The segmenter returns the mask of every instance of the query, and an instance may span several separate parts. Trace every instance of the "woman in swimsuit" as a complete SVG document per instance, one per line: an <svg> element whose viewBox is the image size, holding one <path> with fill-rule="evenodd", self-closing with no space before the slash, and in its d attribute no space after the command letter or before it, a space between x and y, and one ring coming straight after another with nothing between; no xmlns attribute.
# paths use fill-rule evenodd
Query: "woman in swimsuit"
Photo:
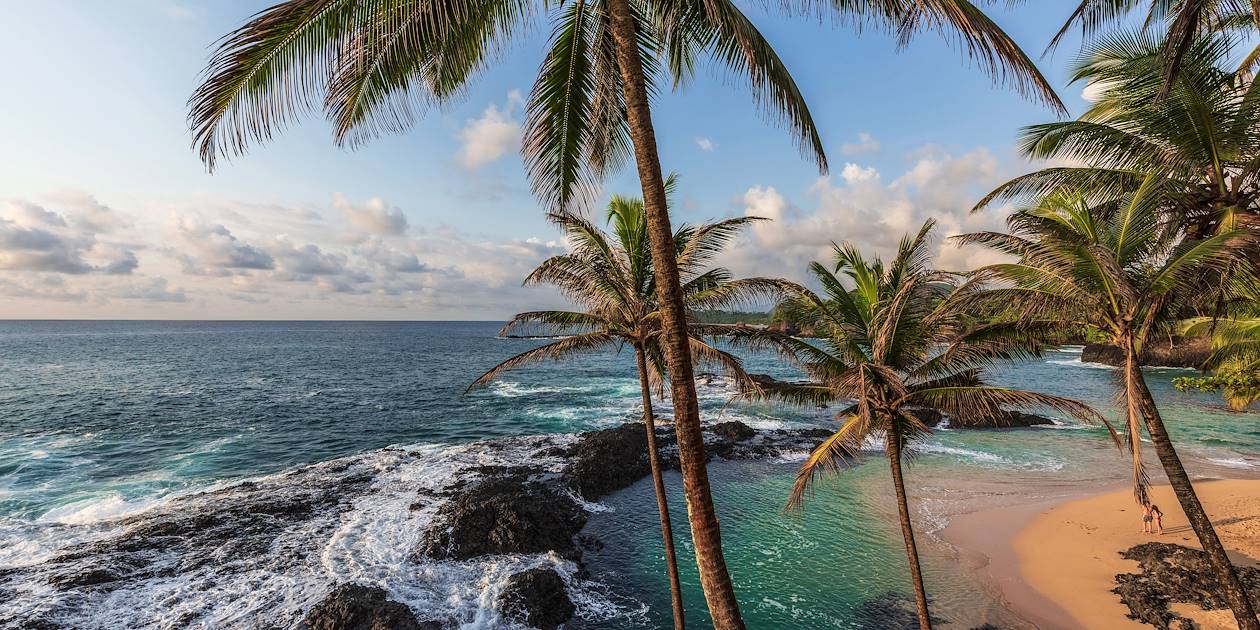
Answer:
<svg viewBox="0 0 1260 630"><path fill-rule="evenodd" d="M1155 526L1158 528L1158 534L1163 535L1163 527L1162 520L1163 514L1159 507L1152 503L1150 506L1150 514L1154 519Z"/></svg>

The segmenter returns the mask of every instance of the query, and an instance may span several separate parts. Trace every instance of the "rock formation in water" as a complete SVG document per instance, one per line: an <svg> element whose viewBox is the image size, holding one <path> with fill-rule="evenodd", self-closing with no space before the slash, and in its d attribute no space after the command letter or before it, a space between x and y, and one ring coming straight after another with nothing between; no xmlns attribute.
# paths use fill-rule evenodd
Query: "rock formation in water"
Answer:
<svg viewBox="0 0 1260 630"><path fill-rule="evenodd" d="M563 579L554 569L539 567L522 572L512 576L500 596L499 605L506 616L512 619L543 630L552 630L572 618L577 609L569 598Z"/></svg>
<svg viewBox="0 0 1260 630"><path fill-rule="evenodd" d="M1120 574L1115 578L1118 585L1113 591L1130 610L1128 617L1161 629L1191 630L1196 627L1192 621L1171 611L1170 603L1189 603L1205 610L1224 609L1229 607L1220 594L1222 590L1205 552L1170 543L1148 542L1133 547L1121 553L1122 557L1140 562L1138 573ZM1235 567L1254 601L1260 601L1260 569L1252 567Z"/></svg>
<svg viewBox="0 0 1260 630"><path fill-rule="evenodd" d="M1207 359L1211 351L1208 338L1191 338L1173 337L1171 341L1153 341L1140 353L1139 358L1142 365L1150 366L1196 368ZM1088 363L1099 363L1115 366L1121 365L1124 360L1124 351L1119 347L1108 344L1086 344L1082 352L1081 361Z"/></svg>
<svg viewBox="0 0 1260 630"><path fill-rule="evenodd" d="M311 608L302 621L302 629L307 630L441 630L443 624L433 621L419 622L407 605L387 599L387 594L383 589L355 584L342 584L333 589L325 598Z"/></svg>

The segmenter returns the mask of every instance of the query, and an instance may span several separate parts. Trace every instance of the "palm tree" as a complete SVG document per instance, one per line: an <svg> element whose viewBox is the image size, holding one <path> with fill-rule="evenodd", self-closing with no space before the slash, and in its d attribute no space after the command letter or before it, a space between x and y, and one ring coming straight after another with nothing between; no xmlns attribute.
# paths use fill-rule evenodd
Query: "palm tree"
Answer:
<svg viewBox="0 0 1260 630"><path fill-rule="evenodd" d="M1104 87L1096 103L1076 120L1027 126L1020 141L1022 153L1028 158L1080 164L1045 168L1015 178L999 186L976 205L976 211L995 204L1041 197L1062 189L1077 191L1095 201L1110 200L1119 203L1145 184L1144 198L1167 220L1178 225L1194 240L1239 226L1256 226L1260 217L1260 143L1260 87L1249 74L1224 69L1233 47L1227 38L1216 36L1201 38L1194 45L1166 98L1155 103L1154 95L1160 89L1162 45L1153 35L1137 32L1120 32L1099 41L1076 63L1072 79ZM1241 262L1210 271L1218 275L1202 284L1207 288L1195 305L1219 318L1226 313L1230 278L1240 273ZM1260 253L1248 252L1249 259L1260 260Z"/></svg>
<svg viewBox="0 0 1260 630"><path fill-rule="evenodd" d="M1077 119L1033 125L1024 129L1020 142L1021 153L1029 159L1065 162L1080 165L1045 168L1008 180L978 202L977 210L996 203L1042 196L1064 187L1102 200L1125 197L1150 177L1158 179L1159 209L1199 238L1260 213L1260 147L1255 140L1260 130L1260 88L1249 75L1224 68L1233 48L1228 38L1216 36L1198 39L1165 100L1151 102L1160 85L1162 44L1150 34L1125 31L1100 40L1074 64L1072 80L1102 87L1097 101Z"/></svg>
<svg viewBox="0 0 1260 630"><path fill-rule="evenodd" d="M975 281L995 285L984 299L1021 306L1027 318L1064 324L1088 324L1105 333L1124 353L1118 395L1125 407L1127 442L1132 455L1134 496L1138 503L1146 503L1148 481L1141 454L1141 427L1145 428L1179 502L1219 578L1240 628L1254 630L1260 627L1248 597L1181 462L1141 370L1139 355L1147 342L1174 326L1184 302L1198 290L1197 281L1205 273L1222 271L1249 241L1241 231L1227 231L1202 239L1187 238L1176 226L1162 221L1157 209L1161 196L1152 177L1125 200L1092 205L1086 196L1061 190L1008 217L1009 233L983 232L956 237L962 243L979 243L1018 258L1016 262L989 265L976 271Z"/></svg>
<svg viewBox="0 0 1260 630"><path fill-rule="evenodd" d="M588 201L597 182L633 155L642 189L663 328L662 339L669 374L685 495L702 586L716 628L744 628L721 548L720 530L709 487L686 325L686 306L676 262L650 103L668 81L676 88L686 83L699 63L708 61L747 81L756 101L788 128L806 153L825 171L827 161L806 103L779 56L732 0L455 0L416 2L409 0L287 0L262 11L221 40L190 103L190 123L200 156L210 166L270 137L320 103L333 124L336 142L353 146L379 134L406 130L424 105L448 103L513 40L527 32L533 14L554 8L554 31L529 101L523 150L535 193L553 209L564 210ZM993 75L1063 111L1062 104L1031 61L1009 37L968 0L834 0L829 3L808 3L809 11L897 27L904 42L915 31L929 27L955 36L963 49Z"/></svg>
<svg viewBox="0 0 1260 630"><path fill-rule="evenodd" d="M1086 39L1095 38L1102 29L1123 21L1131 14L1145 7L1143 25L1148 32L1164 25L1162 38L1166 51L1161 60L1161 88L1157 96L1161 98L1167 94L1187 60L1195 58L1192 50L1195 39L1205 34L1225 32L1242 32L1245 37L1251 37L1260 19L1260 0L1081 0L1051 41L1047 50L1053 49L1074 26L1078 26ZM1242 62L1239 69L1254 69L1260 62L1260 46L1256 46Z"/></svg>
<svg viewBox="0 0 1260 630"><path fill-rule="evenodd" d="M1174 379L1173 384L1178 390L1185 391L1193 389L1206 392L1221 391L1229 408L1234 411L1243 411L1260 397L1260 319L1253 315L1223 320L1207 317L1197 318L1186 323L1183 330L1185 336L1210 336L1212 352L1200 368L1210 374L1199 377L1179 377Z"/></svg>
<svg viewBox="0 0 1260 630"><path fill-rule="evenodd" d="M1061 397L985 385L983 369L994 362L1036 353L1035 332L1046 327L1040 323L990 324L967 330L963 303L975 285L956 286L952 274L931 270L927 244L934 222L928 221L916 235L903 238L895 258L886 266L880 258L867 259L850 244L836 245L834 271L815 261L809 269L824 292L821 296L798 284L779 280L779 288L787 297L782 306L794 321L812 326L822 343L816 345L781 334L752 331L731 333L737 344L775 348L803 368L812 379L809 384L778 384L763 386L765 395L798 404L819 405L855 400L836 416L843 424L814 450L801 467L786 509L799 510L813 480L821 473L836 470L847 457L855 457L872 436L882 436L892 476L921 629L932 627L902 470L902 461L909 443L930 433L930 429L914 412L920 409L938 410L963 424L980 420L1001 421L1005 406L1036 406L1056 409L1090 421L1102 419L1085 405ZM849 290L838 274L855 287Z"/></svg>
<svg viewBox="0 0 1260 630"><path fill-rule="evenodd" d="M669 576L675 629L684 628L684 614L669 512L656 441L652 388L662 391L667 372L661 344L661 321L646 229L646 217L641 199L613 196L606 210L613 234L609 234L570 213L557 218L573 246L570 253L548 259L528 275L523 284L549 284L557 287L584 310L578 311L540 311L517 314L501 329L504 335L541 327L551 334L563 334L567 337L513 356L481 375L468 389L491 382L506 371L544 360L559 360L595 351L619 351L625 345L633 349L640 383L650 468L657 500ZM758 219L754 217L742 217L694 226L683 225L675 233L678 266L682 273L683 291L688 304L708 308L726 303L759 286L758 279L732 280L729 270L705 266L742 227ZM754 390L758 387L744 370L738 358L707 343L699 334L690 334L689 342L694 361L708 364L732 376L741 391ZM674 177L667 179L667 189L672 189Z"/></svg>

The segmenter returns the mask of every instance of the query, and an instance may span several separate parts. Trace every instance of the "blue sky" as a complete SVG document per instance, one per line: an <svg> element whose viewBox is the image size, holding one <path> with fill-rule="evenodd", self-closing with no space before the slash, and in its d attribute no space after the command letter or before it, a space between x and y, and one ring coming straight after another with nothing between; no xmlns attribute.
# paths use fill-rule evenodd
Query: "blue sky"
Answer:
<svg viewBox="0 0 1260 630"><path fill-rule="evenodd" d="M122 0L111 2L10 3L0 26L1 82L9 88L0 106L0 253L0 317L341 318L501 318L515 311L562 304L546 290L517 288L520 278L543 257L563 251L563 244L531 196L516 146L517 128L548 30L545 17L454 105L430 112L406 135L381 138L353 152L334 148L327 123L315 116L208 175L192 150L185 120L187 98L196 85L213 41L268 4L250 1ZM654 112L664 167L682 174L676 220L692 221L753 212L778 219L747 234L723 261L741 274L798 276L805 261L824 255L829 241L849 240L880 251L928 216L940 218L943 233L994 225L999 216L968 217L964 210L985 189L1028 168L1014 151L1019 126L1053 119L1053 111L994 84L937 35L925 32L904 51L889 36L750 12L793 72L811 107L832 163L832 176L823 180L781 129L765 121L739 86L707 70L685 92L664 94ZM1038 56L1070 4L1038 2L1010 9L998 2L991 15L1031 54ZM1071 39L1040 65L1073 111L1081 110L1080 86L1065 86L1066 69L1078 47ZM635 173L627 171L607 182L606 191L637 193ZM961 267L975 262L974 254L942 249L942 263Z"/></svg>

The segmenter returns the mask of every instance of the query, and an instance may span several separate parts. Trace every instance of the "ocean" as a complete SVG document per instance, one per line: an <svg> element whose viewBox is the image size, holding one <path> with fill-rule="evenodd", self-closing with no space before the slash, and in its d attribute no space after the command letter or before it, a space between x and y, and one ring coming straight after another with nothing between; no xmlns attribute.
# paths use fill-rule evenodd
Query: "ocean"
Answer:
<svg viewBox="0 0 1260 630"><path fill-rule="evenodd" d="M0 322L0 625L17 627L38 620L75 628L168 627L289 627L336 582L357 581L381 586L423 618L453 621L467 628L513 627L493 605L506 577L526 566L554 566L566 577L578 607L577 628L652 628L669 626L669 601L651 485L643 481L592 505L586 532L604 542L584 555L585 571L558 556L509 556L438 562L410 553L441 501L416 507L417 492L432 494L472 467L538 456L529 436L557 436L619 425L639 415L639 393L630 352L524 368L485 388L465 393L468 383L497 362L544 341L497 338L498 322ZM801 514L780 513L803 451L768 460L713 463L710 468L727 557L746 618L751 628L884 628L906 617L908 583L886 463L874 444L867 458L821 484ZM1063 420L1051 427L986 431L944 428L915 446L907 478L921 535L928 590L943 627L1026 626L1003 607L993 587L962 564L938 533L953 515L1003 502L1032 502L1125 484L1129 467L1101 429ZM1153 368L1146 374L1192 475L1260 477L1260 424L1255 413L1230 413L1216 395L1175 392L1170 381L1187 370ZM155 513L207 519L208 529L229 532L240 514L239 535L155 550L150 562L165 569L106 589L58 589L41 569L47 561L119 539L136 517ZM1112 370L1080 361L1080 347L1065 347L992 374L994 383L1077 397L1115 416ZM832 426L831 410L730 402L730 388L718 380L700 386L704 420L739 420L757 429ZM668 475L690 622L698 628L707 622L690 552L679 478ZM258 521L223 497L260 496L302 505ZM799 376L770 355L746 355L748 370L787 379ZM82 563L109 563L100 553L83 555ZM332 493L336 509L311 508Z"/></svg>

